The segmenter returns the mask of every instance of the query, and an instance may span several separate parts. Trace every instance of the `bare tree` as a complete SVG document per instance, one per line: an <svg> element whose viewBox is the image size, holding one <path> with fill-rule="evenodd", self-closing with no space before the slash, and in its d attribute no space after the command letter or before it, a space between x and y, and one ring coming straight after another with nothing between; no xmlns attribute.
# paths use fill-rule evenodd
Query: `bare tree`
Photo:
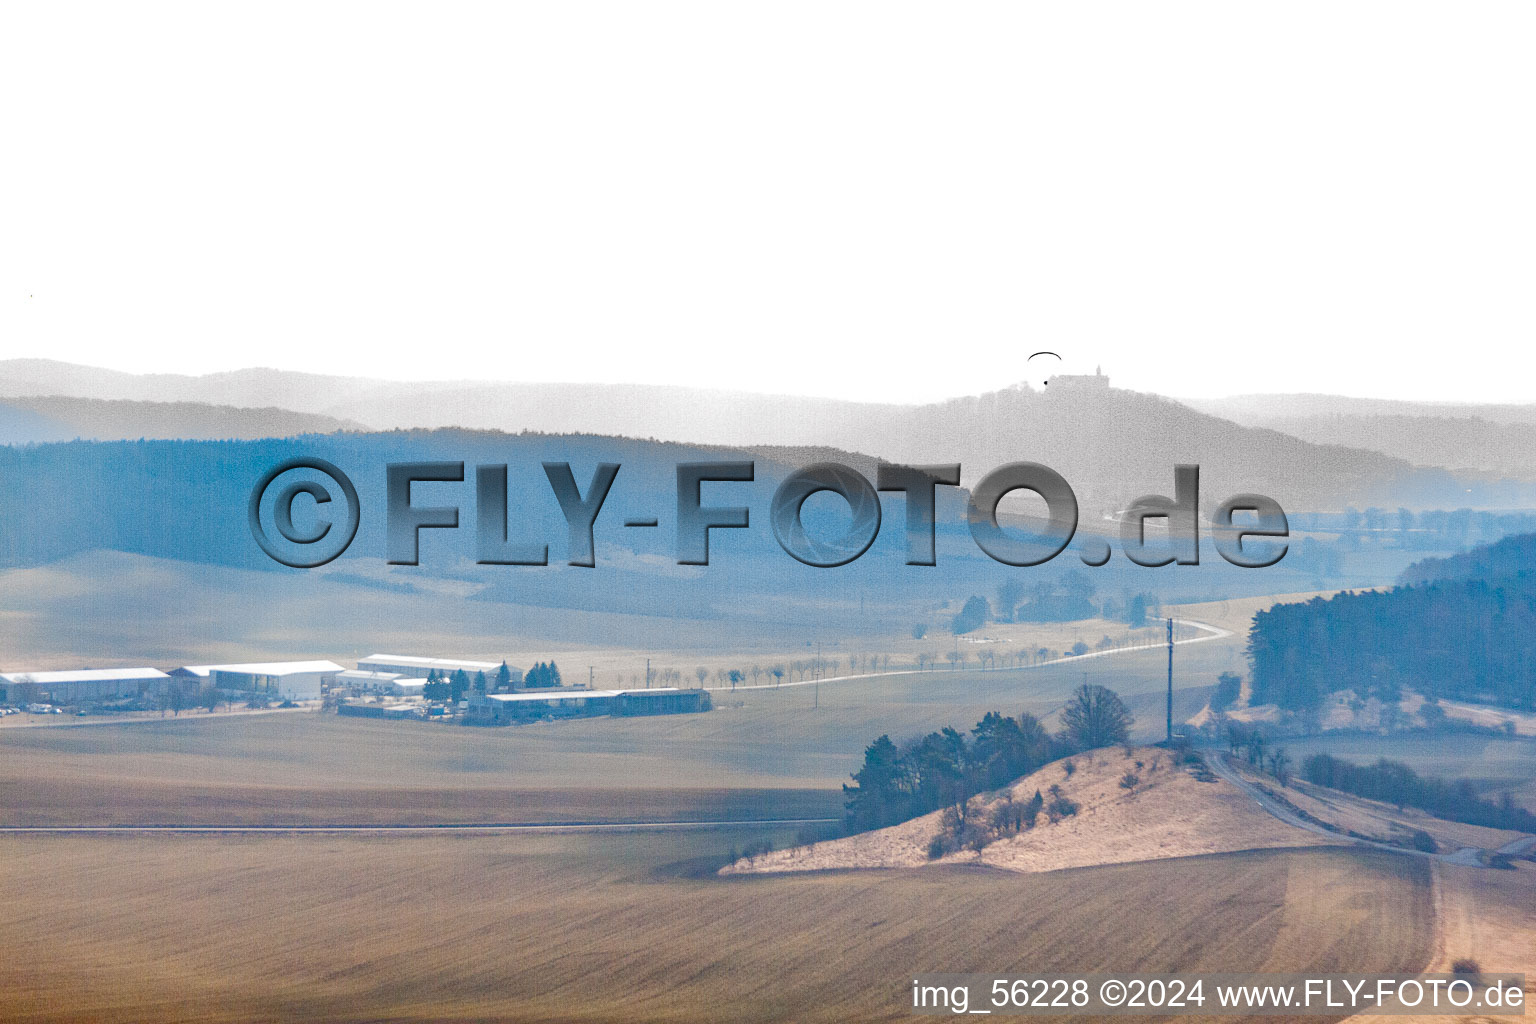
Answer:
<svg viewBox="0 0 1536 1024"><path fill-rule="evenodd" d="M1267 756L1270 767L1270 771L1283 788L1287 788L1291 775L1291 767L1292 761L1284 747L1278 747Z"/></svg>
<svg viewBox="0 0 1536 1024"><path fill-rule="evenodd" d="M1065 732L1079 749L1093 749L1125 742L1134 719L1119 696L1114 691L1099 685L1084 683L1075 691L1061 712L1061 721Z"/></svg>

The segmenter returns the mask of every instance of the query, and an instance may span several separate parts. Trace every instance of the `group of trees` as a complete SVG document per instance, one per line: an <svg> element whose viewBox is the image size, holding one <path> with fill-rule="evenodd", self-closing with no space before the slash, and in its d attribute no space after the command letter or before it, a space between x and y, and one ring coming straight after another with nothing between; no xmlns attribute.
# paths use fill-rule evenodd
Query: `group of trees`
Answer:
<svg viewBox="0 0 1536 1024"><path fill-rule="evenodd" d="M523 685L529 688L558 687L562 685L561 674L556 664L552 660L547 663L537 662L525 673Z"/></svg>
<svg viewBox="0 0 1536 1024"><path fill-rule="evenodd" d="M713 681L714 685L721 688L745 685L770 685L836 676L840 674L871 674L890 670L892 660L889 654L855 653L840 657L833 656L798 659L766 665L756 663L746 666L712 668L700 665L686 672L672 667L657 667L650 669L648 677L637 671L627 675L621 671L616 677L619 685L641 686L658 685L679 687L693 680L701 688ZM528 678L534 677L537 665Z"/></svg>
<svg viewBox="0 0 1536 1024"><path fill-rule="evenodd" d="M1519 535L1450 558L1422 560L1402 574L1406 584L1388 591L1348 592L1303 603L1278 605L1255 616L1248 640L1255 700L1296 711L1317 710L1329 692L1347 687L1394 704L1405 685L1431 697L1461 698L1525 709L1536 709L1536 646L1529 641L1536 627L1536 535Z"/></svg>
<svg viewBox="0 0 1536 1024"><path fill-rule="evenodd" d="M480 693L505 691L511 689L513 685L511 669L504 660L491 678L483 671L479 671L472 677L462 668L449 673L434 669L429 672L423 687L423 697L429 700L458 702L472 689ZM559 685L558 670L554 670L554 682L546 685Z"/></svg>
<svg viewBox="0 0 1536 1024"><path fill-rule="evenodd" d="M1536 833L1536 814L1514 804L1508 792L1496 803L1479 797L1469 781L1463 779L1453 782L1419 775L1405 764L1383 759L1372 765L1359 765L1321 753L1308 756L1302 763L1302 776L1312 783L1403 807L1416 807L1440 818L1488 827Z"/></svg>
<svg viewBox="0 0 1536 1024"><path fill-rule="evenodd" d="M934 651L922 651L914 655L915 666L921 671L937 667L941 661L947 663L950 669L959 670L969 665L974 660L982 670L1000 669L1038 664L1055 660L1065 655L1078 656L1095 651L1103 651L1139 643L1133 638L1117 640L1105 634L1093 645L1079 639L1064 651L1044 646L1032 649L1003 647L995 648L984 647L974 653L956 648L941 653ZM885 667L889 668L889 656L885 660Z"/></svg>
<svg viewBox="0 0 1536 1024"><path fill-rule="evenodd" d="M941 829L930 841L927 852L931 860L963 848L979 851L990 842L1034 828L1042 811L1053 824L1078 813L1079 805L1067 796L1059 784L1051 784L1044 795L1038 788L1028 801L1015 801L1010 793L1005 795L985 814L976 813L967 801L946 808L941 820Z"/></svg>
<svg viewBox="0 0 1536 1024"><path fill-rule="evenodd" d="M992 603L979 594L969 597L951 622L951 631L958 636L971 632L990 622L1052 622L1073 621L1101 616L1120 620L1134 628L1144 626L1161 611L1157 596L1147 592L1127 593L1121 598L1106 596L1095 602L1096 587L1085 573L1073 568L1055 579L1042 579L1027 587L1019 578L1011 577L1000 584ZM926 625L914 627L913 637L921 640L926 631Z"/></svg>
<svg viewBox="0 0 1536 1024"><path fill-rule="evenodd" d="M867 747L863 766L852 776L853 784L844 786L847 825L853 832L879 828L950 806L963 819L969 798L1027 774L1049 762L1078 751L1125 742L1133 719L1118 695L1102 686L1085 684L1077 689L1062 712L1062 731L1052 736L1032 714L1024 713L1014 718L990 711L967 735L948 727L898 746L885 734Z"/></svg>
<svg viewBox="0 0 1536 1024"><path fill-rule="evenodd" d="M1001 622L1041 622L1070 621L1097 616L1099 611L1092 601L1097 589L1086 574L1077 569L1070 569L1056 578L1040 579L1027 587L1019 578L1009 578L999 586L996 597L995 616L984 598L976 596L969 599L962 613L976 605L974 612ZM956 628L955 633L968 631Z"/></svg>
<svg viewBox="0 0 1536 1024"><path fill-rule="evenodd" d="M1272 746L1265 730L1259 726L1250 726L1236 720L1228 720L1226 738L1229 750L1233 755L1244 754L1249 764L1260 771L1267 770L1285 789L1292 777L1293 761L1284 746Z"/></svg>
<svg viewBox="0 0 1536 1024"><path fill-rule="evenodd" d="M1240 698L1242 677L1232 672L1224 672L1219 674L1217 684L1210 698L1209 703L1212 711L1218 713L1222 712L1231 707Z"/></svg>
<svg viewBox="0 0 1536 1024"><path fill-rule="evenodd" d="M1494 581L1460 580L1383 591L1348 592L1299 604L1281 604L1255 615L1248 642L1255 703L1273 703L1292 711L1317 710L1330 692L1349 686L1359 694L1395 703L1405 685L1428 696L1468 699L1524 709L1536 708L1536 648L1529 640L1536 632L1536 578L1535 574Z"/></svg>
<svg viewBox="0 0 1536 1024"><path fill-rule="evenodd" d="M956 614L952 622L952 632L956 635L962 635L973 631L986 624L990 617L991 611L986 599L978 595L974 595L967 599L960 612Z"/></svg>
<svg viewBox="0 0 1536 1024"><path fill-rule="evenodd" d="M450 701L455 702L462 700L471 687L471 679L463 668L450 673L443 673L435 670L430 670L423 688L423 697L429 700ZM486 684L484 672L477 673L478 681L477 689L484 692Z"/></svg>
<svg viewBox="0 0 1536 1024"><path fill-rule="evenodd" d="M766 665L755 663L747 667L696 667L689 672L667 667L652 668L648 679L637 671L628 675L620 671L616 679L620 686L668 685L681 686L695 678L699 686L709 685L711 678L717 687L772 685L850 674L875 674L892 670L893 659L890 654L854 653L842 656L809 657ZM1136 642L1133 638L1118 641L1104 634L1094 645L1080 640L1064 651L1043 646L1032 649L1013 648L1005 645L968 652L959 650L918 652L908 664L925 671L943 663L956 670L975 664L984 670L1003 669L1042 663L1068 655L1079 655ZM461 688L452 675L441 675L444 688L425 691L429 699L460 699L467 689L492 692L511 688L509 671L504 663L494 679L494 690L479 673ZM529 687L562 686L558 667L552 662L548 664L536 663L524 676L523 685ZM436 682L439 678L434 671L428 681Z"/></svg>
<svg viewBox="0 0 1536 1024"><path fill-rule="evenodd" d="M864 654L854 653L843 657L829 656L799 659L768 665L753 664L745 668L720 668L713 672L718 685L740 685L750 680L752 685L774 685L787 680L791 682L815 678L826 678L843 674L871 674L890 670L892 657L887 654ZM702 666L697 670L701 683L708 678L709 670Z"/></svg>

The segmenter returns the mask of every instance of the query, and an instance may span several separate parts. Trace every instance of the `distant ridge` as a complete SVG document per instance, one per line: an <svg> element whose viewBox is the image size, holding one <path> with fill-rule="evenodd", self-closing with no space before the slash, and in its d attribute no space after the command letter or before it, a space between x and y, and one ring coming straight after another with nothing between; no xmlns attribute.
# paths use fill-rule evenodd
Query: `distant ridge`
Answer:
<svg viewBox="0 0 1536 1024"><path fill-rule="evenodd" d="M1350 397L1320 393L1274 394L1257 393L1213 399L1180 399L1185 405L1241 423L1250 424L1277 417L1299 418L1342 415L1366 417L1401 416L1444 418L1475 418L1497 423L1516 423L1536 425L1536 404L1485 404L1458 402L1434 402Z"/></svg>
<svg viewBox="0 0 1536 1024"><path fill-rule="evenodd" d="M1498 472L1529 479L1536 475L1536 405L1478 405L1347 398L1328 395L1300 394L1296 395L1251 395L1215 400L1185 400L1191 407L1247 426L1277 430L1316 444L1344 445L1378 452L1419 465L1448 469Z"/></svg>
<svg viewBox="0 0 1536 1024"><path fill-rule="evenodd" d="M1530 503L1533 488L1485 474L1465 478L1414 469L1409 461L1353 445L1316 444L1279 431L1243 425L1159 396L1110 387L1035 390L1023 385L924 405L900 405L662 386L450 381L399 382L253 368L199 377L163 374L137 375L42 360L0 361L0 397L43 393L93 399L204 403L235 407L264 406L330 418L329 430L357 424L376 430L453 427L553 434L590 434L749 448L838 449L908 463L961 463L965 484L1005 462L1040 461L1068 478L1089 516L1111 513L1141 495L1171 491L1174 464L1195 463L1202 467L1202 502L1209 506L1238 491L1268 494L1289 509L1365 506L1496 507Z"/></svg>
<svg viewBox="0 0 1536 1024"><path fill-rule="evenodd" d="M191 402L160 402L47 396L0 399L0 444L39 443L75 440L113 441L146 439L243 440L363 429L361 424L322 415L296 412L279 408L239 408Z"/></svg>

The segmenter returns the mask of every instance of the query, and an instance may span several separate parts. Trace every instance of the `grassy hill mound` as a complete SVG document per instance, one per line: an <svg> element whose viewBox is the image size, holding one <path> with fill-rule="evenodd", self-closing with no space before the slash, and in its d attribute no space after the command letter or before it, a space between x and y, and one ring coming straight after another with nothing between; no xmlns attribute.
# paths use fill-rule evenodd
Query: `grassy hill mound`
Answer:
<svg viewBox="0 0 1536 1024"><path fill-rule="evenodd" d="M1182 764L1170 751L1153 747L1100 749L1053 762L1007 787L971 798L962 818L956 807L938 811L889 827L835 840L744 857L722 869L722 874L862 868L888 868L971 863L1027 872L1264 848L1325 845L1326 839L1285 824L1266 813L1238 789L1205 773L1198 764ZM1041 799L1029 825L1036 793Z"/></svg>

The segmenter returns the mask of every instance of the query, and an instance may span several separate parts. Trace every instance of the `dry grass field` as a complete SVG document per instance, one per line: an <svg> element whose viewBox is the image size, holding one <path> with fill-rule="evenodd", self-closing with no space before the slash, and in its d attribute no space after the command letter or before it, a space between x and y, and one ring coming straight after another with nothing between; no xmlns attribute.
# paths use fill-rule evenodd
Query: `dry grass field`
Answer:
<svg viewBox="0 0 1536 1024"><path fill-rule="evenodd" d="M1056 786L1079 807L1076 814L1053 823L1043 813L1032 828L993 841L980 850L957 850L936 861L929 858L928 843L942 830L944 812L936 811L890 827L828 841L773 852L727 866L727 874L822 870L840 868L920 867L972 863L1022 872L1054 871L1067 868L1252 849L1324 845L1328 839L1283 823L1255 805L1251 798L1224 780L1200 782L1185 768L1174 764L1166 750L1134 747L1128 756L1121 748L1109 748L1054 762L996 792L978 795L970 803L970 812L985 821L1006 798L1022 804ZM1128 773L1140 780L1131 790L1119 784Z"/></svg>
<svg viewBox="0 0 1536 1024"><path fill-rule="evenodd" d="M1432 952L1428 875L1421 860L1327 849L1242 853L1029 875L965 867L720 879L708 876L723 848L760 834L721 831L677 834L524 834L508 837L0 837L0 854L10 885L0 927L0 1018L13 1022L224 1021L831 1021L903 1019L908 978L916 971L984 971L1417 970Z"/></svg>
<svg viewBox="0 0 1536 1024"><path fill-rule="evenodd" d="M1410 1019L1426 1024L1510 1024L1527 1019L1531 1000L1536 997L1536 866L1518 862L1515 871L1494 871L1444 864L1435 864L1434 890L1436 913L1435 951L1427 971L1447 974L1458 960L1471 959L1489 973L1524 973L1527 1008L1524 1015L1478 1014L1416 1015ZM1350 1018L1350 1024L1391 1024L1405 1020L1403 1016L1371 1014Z"/></svg>

